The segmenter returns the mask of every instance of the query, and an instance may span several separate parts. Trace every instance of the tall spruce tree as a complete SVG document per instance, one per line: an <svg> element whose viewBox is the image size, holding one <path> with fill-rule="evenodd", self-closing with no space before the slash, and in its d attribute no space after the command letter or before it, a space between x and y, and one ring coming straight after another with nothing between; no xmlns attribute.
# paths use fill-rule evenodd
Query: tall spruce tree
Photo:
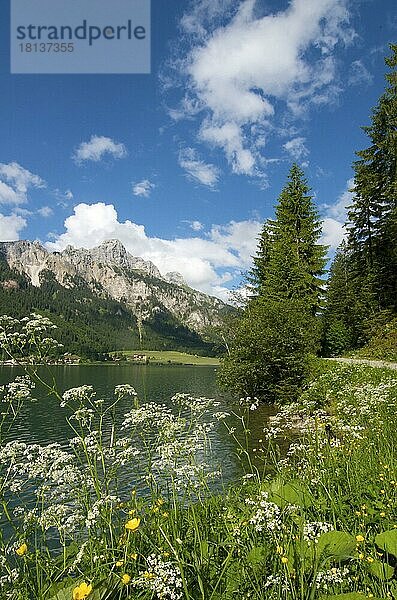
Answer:
<svg viewBox="0 0 397 600"><path fill-rule="evenodd" d="M295 163L289 172L287 184L281 192L275 212L276 218L268 222L268 234L271 241L271 245L263 266L264 270L264 281L262 287L262 295L271 299L280 300L295 299L305 303L314 315L320 308L324 282L320 279L324 273L326 248L318 243L321 233L321 222L302 170Z"/></svg>
<svg viewBox="0 0 397 600"><path fill-rule="evenodd" d="M266 223L259 239L258 250L249 279L253 293L245 308L244 314L236 324L234 339L231 344L230 353L223 363L220 376L221 383L240 394L257 395L269 401L288 401L295 397L307 375L309 353L315 351L317 340L317 315L323 294L321 277L324 272L326 248L318 243L321 232L320 220L302 170L293 164L275 210L275 219Z"/></svg>
<svg viewBox="0 0 397 600"><path fill-rule="evenodd" d="M370 287L372 294L372 307L376 310L391 309L396 312L397 306L397 92L397 45L391 45L392 56L385 61L391 72L386 75L387 87L373 111L371 125L363 128L370 139L370 145L366 149L356 152L359 158L354 164L355 175L353 204L348 214L348 243L355 259L356 267L353 275L357 280L357 288Z"/></svg>
<svg viewBox="0 0 397 600"><path fill-rule="evenodd" d="M386 76L387 86L372 114L372 124L363 128L370 140L370 145L357 153L358 158L353 165L355 173L353 191L353 202L348 213L347 230L347 245L339 250L332 267L327 296L327 307L325 315L324 352L333 353L343 350L338 342L332 346L331 338L335 341L335 324L339 323L339 331L349 331L349 348L356 348L365 344L373 334L397 313L397 71L397 45L391 45L392 56L384 61L391 71ZM341 275L341 264L344 270L348 272L348 279Z"/></svg>

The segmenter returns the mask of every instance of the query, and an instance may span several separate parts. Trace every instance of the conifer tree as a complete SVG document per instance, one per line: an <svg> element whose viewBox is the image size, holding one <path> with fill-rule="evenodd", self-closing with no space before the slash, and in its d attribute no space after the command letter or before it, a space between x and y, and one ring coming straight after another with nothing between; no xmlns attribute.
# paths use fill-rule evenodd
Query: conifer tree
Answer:
<svg viewBox="0 0 397 600"><path fill-rule="evenodd" d="M347 243L337 254L332 267L327 296L327 307L325 312L324 351L334 353L349 348L356 348L364 345L378 328L383 326L397 311L397 71L397 45L391 45L392 56L385 61L391 72L386 75L387 86L372 113L372 124L363 128L370 140L370 145L357 153L358 158L353 165L355 172L353 191L353 202L348 213L347 232ZM349 340L349 345L342 347L336 336L337 331L347 333L345 341Z"/></svg>
<svg viewBox="0 0 397 600"><path fill-rule="evenodd" d="M320 307L323 293L321 276L324 272L326 249L318 243L321 232L320 221L302 171L297 165L292 165L287 183L280 196L275 213L275 219L266 223L259 239L258 249L249 279L253 293L240 320L236 323L234 339L231 345L229 356L224 360L220 376L221 383L240 394L258 395L269 401L288 401L295 397L308 373L308 354L316 350L317 336L317 323L316 314Z"/></svg>
<svg viewBox="0 0 397 600"><path fill-rule="evenodd" d="M282 191L278 201L275 220L268 222L268 233L271 240L271 247L268 254L265 270L265 279L262 292L263 296L279 300L289 299L300 300L307 304L312 314L316 314L320 307L324 284L321 277L324 273L326 248L318 243L321 233L321 223L303 172L295 163L289 172L287 184Z"/></svg>
<svg viewBox="0 0 397 600"><path fill-rule="evenodd" d="M375 310L390 308L395 311L397 307L397 90L397 45L391 45L392 56L385 61L391 71L386 77L388 85L373 112L371 125L363 128L370 139L369 147L356 153L359 158L354 164L355 175L354 182L354 200L348 215L348 242L356 263L357 289L361 288L365 278L365 287L370 286L372 291L372 305Z"/></svg>

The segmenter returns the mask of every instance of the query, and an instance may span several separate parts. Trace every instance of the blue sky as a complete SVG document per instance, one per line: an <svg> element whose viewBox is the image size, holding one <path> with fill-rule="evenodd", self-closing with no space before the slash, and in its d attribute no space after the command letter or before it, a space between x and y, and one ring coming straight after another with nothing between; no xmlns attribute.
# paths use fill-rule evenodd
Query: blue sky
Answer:
<svg viewBox="0 0 397 600"><path fill-rule="evenodd" d="M152 71L150 75L11 75L9 63L9 16L5 1L0 8L0 240L38 239L51 250L61 250L68 244L91 247L109 238L119 238L131 253L153 261L162 272L179 271L192 286L226 299L228 289L237 288L255 250L257 234L264 220L273 215L273 208L294 159L303 166L324 222L324 242L334 247L340 243L346 205L350 200L349 188L355 151L368 145L360 127L369 123L370 112L384 89L384 57L389 54L388 44L396 41L397 19L393 0L196 0L192 2L152 0Z"/></svg>

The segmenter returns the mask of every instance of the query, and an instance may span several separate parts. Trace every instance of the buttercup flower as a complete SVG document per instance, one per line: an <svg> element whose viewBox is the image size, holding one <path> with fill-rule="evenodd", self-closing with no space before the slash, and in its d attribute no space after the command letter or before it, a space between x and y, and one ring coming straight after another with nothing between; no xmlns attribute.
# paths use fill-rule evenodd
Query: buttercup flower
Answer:
<svg viewBox="0 0 397 600"><path fill-rule="evenodd" d="M27 552L28 548L26 543L23 543L20 547L16 549L16 554L21 557L25 555Z"/></svg>
<svg viewBox="0 0 397 600"><path fill-rule="evenodd" d="M130 520L125 524L125 528L129 531L134 531L139 528L140 522L140 518L134 518Z"/></svg>
<svg viewBox="0 0 397 600"><path fill-rule="evenodd" d="M356 541L358 542L362 542L364 541L364 537L361 535L357 535L356 537Z"/></svg>
<svg viewBox="0 0 397 600"><path fill-rule="evenodd" d="M128 585L130 583L131 579L130 574L129 576L126 572L125 574L123 574L121 579L123 584L126 585Z"/></svg>
<svg viewBox="0 0 397 600"><path fill-rule="evenodd" d="M85 600L89 595L92 591L92 585L85 582L82 582L78 587L74 588L73 593L73 600Z"/></svg>

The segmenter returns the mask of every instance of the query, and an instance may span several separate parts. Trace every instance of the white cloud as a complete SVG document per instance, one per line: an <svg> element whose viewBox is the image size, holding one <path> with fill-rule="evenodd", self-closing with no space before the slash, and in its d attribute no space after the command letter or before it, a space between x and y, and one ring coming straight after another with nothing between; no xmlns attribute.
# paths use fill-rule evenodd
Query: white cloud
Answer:
<svg viewBox="0 0 397 600"><path fill-rule="evenodd" d="M236 3L235 0L196 0L192 5L191 10L185 13L182 18L180 24L185 33L189 35L204 37L207 31L208 25L212 24L219 18L224 18L226 13L234 7Z"/></svg>
<svg viewBox="0 0 397 600"><path fill-rule="evenodd" d="M322 244L330 246L330 250L333 251L341 244L346 235L346 231L343 226L347 218L347 208L352 204L353 200L354 192L351 191L354 186L354 179L352 178L347 181L345 190L339 196L335 203L323 206L322 208L325 213L325 217L322 224L323 228L323 235L321 241Z"/></svg>
<svg viewBox="0 0 397 600"><path fill-rule="evenodd" d="M294 160L298 161L308 156L309 152L305 144L306 139L303 137L297 137L290 140L283 145L283 147Z"/></svg>
<svg viewBox="0 0 397 600"><path fill-rule="evenodd" d="M93 135L88 142L83 142L77 147L72 156L72 158L78 165L86 161L92 161L97 162L101 160L105 155L109 155L117 159L124 158L127 154L126 147L121 143L116 142L108 137Z"/></svg>
<svg viewBox="0 0 397 600"><path fill-rule="evenodd" d="M53 210L52 208L47 206L44 206L37 210L37 213L44 218L48 218L49 217L53 214Z"/></svg>
<svg viewBox="0 0 397 600"><path fill-rule="evenodd" d="M199 159L197 152L192 148L185 148L179 152L179 164L186 172L191 179L209 187L214 188L218 182L220 171L215 165L207 163Z"/></svg>
<svg viewBox="0 0 397 600"><path fill-rule="evenodd" d="M205 10L213 4L206 0L201 0L182 18L182 26L193 46L185 59L177 63L187 79L187 90L178 112L178 118L183 111L187 117L192 117L187 107L194 107L196 113L202 110L202 121L199 138L223 149L235 173L256 175L262 164L259 152L265 138L264 133L286 108L297 116L313 104L322 104L333 101L339 89L336 79L335 47L339 42L348 43L354 36L348 25L347 0L292 0L286 10L261 16L256 0L228 1L214 1L211 14L205 18ZM256 138L253 126L261 124L260 140ZM220 14L228 22L220 22Z"/></svg>
<svg viewBox="0 0 397 600"><path fill-rule="evenodd" d="M332 218L327 217L323 220L322 225L323 231L321 240L321 244L328 246L331 252L337 249L343 240L346 233L342 223Z"/></svg>
<svg viewBox="0 0 397 600"><path fill-rule="evenodd" d="M187 222L192 230L196 231L200 231L203 230L204 226L203 225L200 221L196 220L192 221L187 221Z"/></svg>
<svg viewBox="0 0 397 600"><path fill-rule="evenodd" d="M356 60L351 64L350 69L348 80L348 84L353 86L356 85L371 85L373 81L373 76L364 65L361 60Z"/></svg>
<svg viewBox="0 0 397 600"><path fill-rule="evenodd" d="M148 197L150 196L152 190L156 187L155 184L146 179L136 183L133 186L133 194L137 196Z"/></svg>
<svg viewBox="0 0 397 600"><path fill-rule="evenodd" d="M0 204L19 205L27 202L27 195L29 188L43 188L47 185L39 176L32 173L17 163L13 162L11 163L0 163Z"/></svg>
<svg viewBox="0 0 397 600"><path fill-rule="evenodd" d="M132 254L153 262L163 274L172 271L179 271L188 283L193 287L225 299L230 291L223 284L230 278L239 274L240 270L246 270L251 265L251 257L255 252L257 240L262 224L253 220L213 226L206 238L197 237L181 238L170 240L147 236L144 226L128 221L120 222L114 206L101 203L91 205L79 204L74 209L74 214L65 220L65 232L57 237L54 242L47 242L47 247L52 250L62 250L69 244L76 247L94 247L108 239L114 238L119 239Z"/></svg>
<svg viewBox="0 0 397 600"><path fill-rule="evenodd" d="M0 180L0 204L4 204L17 205L21 203L26 202L26 195L22 194L22 195L15 190L10 186L4 182Z"/></svg>
<svg viewBox="0 0 397 600"><path fill-rule="evenodd" d="M5 216L2 214L0 214L0 241L14 241L19 240L19 234L22 229L26 227L27 223L25 219L20 216L16 215Z"/></svg>

